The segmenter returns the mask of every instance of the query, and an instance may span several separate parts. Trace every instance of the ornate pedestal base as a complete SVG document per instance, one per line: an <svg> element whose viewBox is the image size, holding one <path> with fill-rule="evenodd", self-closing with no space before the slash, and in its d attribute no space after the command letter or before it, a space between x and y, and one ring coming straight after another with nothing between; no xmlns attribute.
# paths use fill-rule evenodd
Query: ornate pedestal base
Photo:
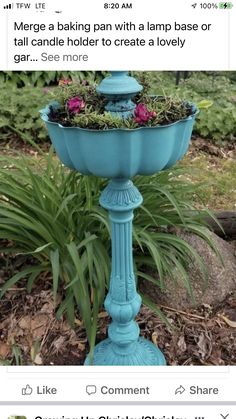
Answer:
<svg viewBox="0 0 236 419"><path fill-rule="evenodd" d="M136 283L133 270L132 243L132 228L133 210L142 204L142 197L138 190L130 180L122 179L117 179L111 181L102 193L100 200L100 204L109 211L109 217L111 222L112 232L112 268L110 284L110 288L105 301L105 308L112 318L112 322L108 329L108 334L109 338L101 342L95 347L93 359L88 355L84 365L166 365L165 359L162 353L155 345L139 336L140 332L138 324L134 320L140 309L141 303L141 298L136 289Z"/></svg>
<svg viewBox="0 0 236 419"><path fill-rule="evenodd" d="M133 344L131 353L122 353L122 348L120 348L118 352L111 340L109 338L101 342L95 347L94 354L93 365L102 366L113 366L117 365L132 366L138 365L139 366L151 366L166 365L166 362L164 356L160 350L153 344L147 340L141 337L139 337L138 341ZM90 365L89 355L85 361L85 365Z"/></svg>

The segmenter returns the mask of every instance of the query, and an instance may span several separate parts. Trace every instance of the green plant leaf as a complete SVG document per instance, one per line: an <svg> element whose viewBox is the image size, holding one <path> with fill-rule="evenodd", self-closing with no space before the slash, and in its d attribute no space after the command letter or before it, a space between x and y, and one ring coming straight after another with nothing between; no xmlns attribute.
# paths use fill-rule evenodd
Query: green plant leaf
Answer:
<svg viewBox="0 0 236 419"><path fill-rule="evenodd" d="M166 317L158 306L152 302L150 298L149 298L145 295L141 294L142 299L143 303L144 304L148 307L154 312L155 312L160 319L169 327L173 329L173 325L169 322L168 318Z"/></svg>
<svg viewBox="0 0 236 419"><path fill-rule="evenodd" d="M39 267L36 266L30 267L12 276L9 280L5 282L1 289L0 296L1 299L8 290L10 288L20 280L20 279L25 278L30 274L31 274L36 271L38 272L39 271Z"/></svg>
<svg viewBox="0 0 236 419"><path fill-rule="evenodd" d="M55 250L50 252L50 259L52 268L53 280L53 293L54 303L56 303L56 299L57 295L59 281L60 265L59 254L59 250L57 249Z"/></svg>

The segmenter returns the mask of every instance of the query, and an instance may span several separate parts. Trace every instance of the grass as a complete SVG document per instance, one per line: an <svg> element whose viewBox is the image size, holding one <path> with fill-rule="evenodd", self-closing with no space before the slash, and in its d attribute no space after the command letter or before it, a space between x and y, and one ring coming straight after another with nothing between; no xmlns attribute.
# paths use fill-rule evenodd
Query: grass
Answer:
<svg viewBox="0 0 236 419"><path fill-rule="evenodd" d="M203 153L199 152L197 156L193 157L189 153L180 164L182 167L191 168L190 176L188 175L193 182L202 186L199 189L199 194L196 200L199 206L205 205L212 210L236 210L236 185L235 181L236 177L236 167L235 160L231 159L226 159L219 157L209 158L209 156Z"/></svg>

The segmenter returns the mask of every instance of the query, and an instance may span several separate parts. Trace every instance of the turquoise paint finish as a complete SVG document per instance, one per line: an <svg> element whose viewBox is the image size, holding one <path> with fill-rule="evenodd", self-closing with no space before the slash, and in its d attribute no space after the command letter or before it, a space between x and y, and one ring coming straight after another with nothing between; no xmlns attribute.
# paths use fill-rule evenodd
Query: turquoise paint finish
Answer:
<svg viewBox="0 0 236 419"><path fill-rule="evenodd" d="M176 122L170 125L154 127L143 127L131 130L127 129L92 130L75 127L63 127L59 124L48 121L49 106L41 111L42 118L45 122L52 142L61 161L67 166L79 171L85 175L93 175L106 178L131 178L138 174L143 175L151 175L166 168L170 167L183 157L187 150L190 142L192 130L196 112L184 120Z"/></svg>
<svg viewBox="0 0 236 419"><path fill-rule="evenodd" d="M132 230L133 210L142 204L143 199L137 188L134 186L132 181L123 179L117 179L111 181L102 193L100 199L101 206L109 211L109 216L112 228L112 267L109 291L105 300L105 308L112 318L112 322L108 329L108 338L100 343L95 348L93 362L94 365L166 365L164 356L156 346L144 339L139 337L140 333L139 326L134 320L140 309L141 303L141 298L136 289L136 283L133 268L132 239ZM90 364L89 355L86 360L86 365Z"/></svg>
<svg viewBox="0 0 236 419"><path fill-rule="evenodd" d="M61 161L70 168L80 171L82 174L110 178L110 182L100 196L100 205L109 211L112 235L112 266L109 291L105 300L105 308L113 319L108 329L108 338L96 345L92 361L90 355L86 358L85 365L147 365L166 365L164 355L154 344L140 337L139 325L134 320L140 308L141 298L136 289L136 283L133 268L132 237L132 222L134 209L140 206L143 199L138 190L129 179L138 174L143 175L150 175L170 167L183 157L188 148L197 111L193 104L193 114L184 120L165 126L151 127L142 127L134 130L122 129L113 129L101 131L77 128L63 127L59 124L48 121L49 106L41 111L42 118L45 122L52 142ZM128 117L133 111L134 105L131 99L142 88L134 79L129 77L126 72L115 72L100 84L97 91L108 98L107 110L123 118ZM53 108L59 105L53 103Z"/></svg>
<svg viewBox="0 0 236 419"><path fill-rule="evenodd" d="M116 72L111 72L111 76L109 76L103 79L100 84L97 88L97 92L109 99L116 101L125 98L129 98L133 97L143 90L143 87L138 83L136 79L128 75L128 72L124 71L114 71Z"/></svg>
<svg viewBox="0 0 236 419"><path fill-rule="evenodd" d="M131 99L138 93L142 91L143 87L136 81L136 79L128 75L128 72L122 71L117 71L115 72L111 72L111 76L105 77L97 88L97 92L104 96L108 99L108 103L106 104L105 109L111 113L121 118L126 118L132 114L134 110L135 106Z"/></svg>

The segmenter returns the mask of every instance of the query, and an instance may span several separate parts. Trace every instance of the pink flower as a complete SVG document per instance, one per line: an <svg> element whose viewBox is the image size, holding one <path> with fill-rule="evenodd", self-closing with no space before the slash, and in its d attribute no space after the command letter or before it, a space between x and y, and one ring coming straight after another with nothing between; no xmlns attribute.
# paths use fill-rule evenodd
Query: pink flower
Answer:
<svg viewBox="0 0 236 419"><path fill-rule="evenodd" d="M144 103L141 103L137 105L134 111L135 121L136 122L140 125L143 125L151 119L155 117L156 116L156 112L151 112L149 111Z"/></svg>
<svg viewBox="0 0 236 419"><path fill-rule="evenodd" d="M69 85L73 82L72 81L71 79L60 79L58 84L60 85L58 86L64 86Z"/></svg>
<svg viewBox="0 0 236 419"><path fill-rule="evenodd" d="M85 103L83 99L79 97L72 97L74 98L70 98L67 102L67 106L70 113L76 114L80 113L81 110L85 107Z"/></svg>

